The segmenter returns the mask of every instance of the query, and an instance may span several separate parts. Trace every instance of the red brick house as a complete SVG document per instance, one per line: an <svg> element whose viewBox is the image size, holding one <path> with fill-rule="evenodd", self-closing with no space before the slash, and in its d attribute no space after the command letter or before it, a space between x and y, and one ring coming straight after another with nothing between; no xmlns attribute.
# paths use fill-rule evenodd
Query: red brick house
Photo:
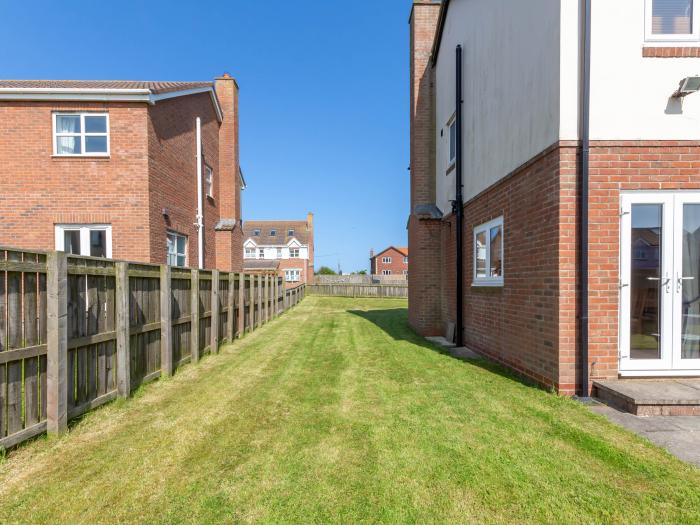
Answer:
<svg viewBox="0 0 700 525"><path fill-rule="evenodd" d="M54 81L0 81L0 245L31 249L57 249L80 254L173 265L238 270L242 268L242 240L240 192L243 186L238 149L238 85L227 73L211 82Z"/></svg>
<svg viewBox="0 0 700 525"><path fill-rule="evenodd" d="M370 271L371 275L384 276L404 277L408 275L408 247L395 247L391 246L375 255L373 251L370 252Z"/></svg>
<svg viewBox="0 0 700 525"><path fill-rule="evenodd" d="M456 341L560 392L588 395L595 380L642 377L700 376L700 126L700 77L700 0L673 2L662 0L584 0L580 2L541 0L416 0L411 15L411 212L409 220L409 316L412 326L423 335L443 335L454 325Z"/></svg>
<svg viewBox="0 0 700 525"><path fill-rule="evenodd" d="M278 270L279 275L283 276L288 288L313 282L314 268L314 236L313 213L308 213L306 221L246 221L243 226L244 239L242 252L244 268L251 270Z"/></svg>

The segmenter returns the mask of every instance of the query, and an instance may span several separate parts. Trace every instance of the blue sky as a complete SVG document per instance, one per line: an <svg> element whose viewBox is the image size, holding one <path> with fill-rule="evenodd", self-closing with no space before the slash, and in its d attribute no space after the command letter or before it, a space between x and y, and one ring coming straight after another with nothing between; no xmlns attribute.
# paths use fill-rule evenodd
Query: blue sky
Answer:
<svg viewBox="0 0 700 525"><path fill-rule="evenodd" d="M411 0L350 1L334 0L124 1L0 1L0 78L22 79L208 80L228 70L237 79L241 89L241 161L249 186L243 195L244 219L304 219L308 210L315 213L317 266L326 265L350 271L368 268L368 250L407 243L406 224L409 206L409 147L408 18Z"/></svg>

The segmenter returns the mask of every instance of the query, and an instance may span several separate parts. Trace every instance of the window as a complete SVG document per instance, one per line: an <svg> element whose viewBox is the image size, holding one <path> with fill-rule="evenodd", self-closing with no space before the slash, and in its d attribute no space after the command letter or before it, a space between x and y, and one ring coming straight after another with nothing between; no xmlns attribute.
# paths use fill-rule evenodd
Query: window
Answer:
<svg viewBox="0 0 700 525"><path fill-rule="evenodd" d="M457 134L457 125L456 118L454 115L448 123L449 129L449 161L450 165L455 162L456 158Z"/></svg>
<svg viewBox="0 0 700 525"><path fill-rule="evenodd" d="M176 267L185 267L187 262L186 259L187 237L183 235L173 232L167 232L167 264Z"/></svg>
<svg viewBox="0 0 700 525"><path fill-rule="evenodd" d="M382 263L387 264L391 264L392 262L392 258L390 257L383 257L382 259Z"/></svg>
<svg viewBox="0 0 700 525"><path fill-rule="evenodd" d="M408 257L404 257L404 264L408 264Z"/></svg>
<svg viewBox="0 0 700 525"><path fill-rule="evenodd" d="M274 229L270 230L269 235L269 236L274 237L277 235L277 230Z"/></svg>
<svg viewBox="0 0 700 525"><path fill-rule="evenodd" d="M253 235L257 237L259 237L261 232L260 229L255 229Z"/></svg>
<svg viewBox="0 0 700 525"><path fill-rule="evenodd" d="M299 258L300 256L300 252L299 248L290 248L290 258Z"/></svg>
<svg viewBox="0 0 700 525"><path fill-rule="evenodd" d="M276 254L277 259L281 259L282 257L282 249L277 247Z"/></svg>
<svg viewBox="0 0 700 525"><path fill-rule="evenodd" d="M53 113L54 141L54 155L59 156L109 156L109 119L108 114L90 113L72 113L68 114Z"/></svg>
<svg viewBox="0 0 700 525"><path fill-rule="evenodd" d="M213 188L213 171L211 167L205 164L205 178L206 196L213 199L214 195Z"/></svg>
<svg viewBox="0 0 700 525"><path fill-rule="evenodd" d="M285 270L285 278L286 282L299 282L300 280L301 270L297 269L289 269Z"/></svg>
<svg viewBox="0 0 700 525"><path fill-rule="evenodd" d="M258 258L261 259L265 259L265 250L261 248L258 251Z"/></svg>
<svg viewBox="0 0 700 525"><path fill-rule="evenodd" d="M256 251L255 248L245 248L245 258L252 259L250 258L255 258Z"/></svg>
<svg viewBox="0 0 700 525"><path fill-rule="evenodd" d="M388 276L392 275L392 271L390 270L382 270L382 275L387 276Z"/></svg>
<svg viewBox="0 0 700 525"><path fill-rule="evenodd" d="M70 254L95 257L112 258L111 240L111 225L86 225L66 224L64 225L56 225L55 230L55 241L56 249Z"/></svg>
<svg viewBox="0 0 700 525"><path fill-rule="evenodd" d="M502 217L482 225L474 229L474 286L503 286L503 219Z"/></svg>
<svg viewBox="0 0 700 525"><path fill-rule="evenodd" d="M404 276L408 276L408 270L403 270L403 274Z"/></svg>
<svg viewBox="0 0 700 525"><path fill-rule="evenodd" d="M295 233L295 230L293 229L289 229L287 233L288 238L289 237L293 237Z"/></svg>
<svg viewBox="0 0 700 525"><path fill-rule="evenodd" d="M698 40L700 35L698 31L698 21L696 17L696 0L646 0L646 34L647 40L665 40L669 41Z"/></svg>

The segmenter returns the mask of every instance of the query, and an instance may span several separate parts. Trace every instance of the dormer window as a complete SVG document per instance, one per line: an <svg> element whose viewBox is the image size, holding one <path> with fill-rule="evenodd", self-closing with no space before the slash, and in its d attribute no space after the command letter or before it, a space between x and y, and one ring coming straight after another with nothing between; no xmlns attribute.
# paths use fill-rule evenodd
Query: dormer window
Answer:
<svg viewBox="0 0 700 525"><path fill-rule="evenodd" d="M277 230L274 229L270 230L269 235L269 236L274 237L277 235Z"/></svg>
<svg viewBox="0 0 700 525"><path fill-rule="evenodd" d="M254 236L259 237L261 232L260 229L255 229L253 233Z"/></svg>
<svg viewBox="0 0 700 525"><path fill-rule="evenodd" d="M54 156L109 156L109 116L105 113L54 113L53 117L54 137Z"/></svg>
<svg viewBox="0 0 700 525"><path fill-rule="evenodd" d="M293 229L289 229L287 233L288 238L289 237L293 237L295 233L295 230Z"/></svg>

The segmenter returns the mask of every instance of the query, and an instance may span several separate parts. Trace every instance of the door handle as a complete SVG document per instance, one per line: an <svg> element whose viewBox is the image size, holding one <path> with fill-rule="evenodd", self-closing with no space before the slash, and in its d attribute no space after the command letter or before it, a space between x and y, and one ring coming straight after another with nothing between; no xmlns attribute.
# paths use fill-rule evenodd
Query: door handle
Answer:
<svg viewBox="0 0 700 525"><path fill-rule="evenodd" d="M663 278L657 277L647 277L646 279L650 281L656 281L660 282L660 286L664 286L666 288L666 292L670 291L669 287L671 279L670 277L669 279L668 274Z"/></svg>
<svg viewBox="0 0 700 525"><path fill-rule="evenodd" d="M677 291L680 292L682 291L682 286L684 281L689 280L693 280L696 278L694 277L684 277L678 274L677 275Z"/></svg>

